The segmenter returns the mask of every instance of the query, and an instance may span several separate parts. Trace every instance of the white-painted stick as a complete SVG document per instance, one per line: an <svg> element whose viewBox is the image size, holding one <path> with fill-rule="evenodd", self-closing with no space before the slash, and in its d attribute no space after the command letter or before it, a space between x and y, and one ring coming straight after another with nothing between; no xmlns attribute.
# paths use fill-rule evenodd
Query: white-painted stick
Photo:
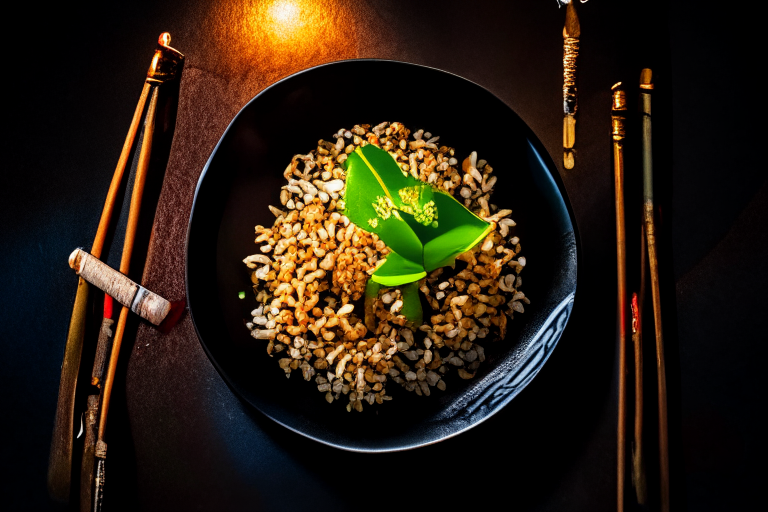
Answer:
<svg viewBox="0 0 768 512"><path fill-rule="evenodd" d="M123 274L114 269L85 251L79 248L69 256L69 265L84 279L109 295L121 304L127 307L140 316L154 325L158 325L163 321L170 311L172 305L169 301L139 285Z"/></svg>

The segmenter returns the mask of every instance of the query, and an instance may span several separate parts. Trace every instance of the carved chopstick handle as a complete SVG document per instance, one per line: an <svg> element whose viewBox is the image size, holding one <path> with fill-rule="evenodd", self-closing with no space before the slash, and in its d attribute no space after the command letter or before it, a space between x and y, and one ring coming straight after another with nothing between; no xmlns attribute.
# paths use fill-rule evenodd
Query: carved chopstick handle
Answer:
<svg viewBox="0 0 768 512"><path fill-rule="evenodd" d="M96 442L95 455L96 469L94 483L93 510L95 512L101 512L103 506L105 479L105 464L107 444L100 440Z"/></svg>
<svg viewBox="0 0 768 512"><path fill-rule="evenodd" d="M171 303L158 295L146 289L85 251L78 248L69 256L69 264L81 277L114 298L118 302L154 325L159 325L165 318L171 310Z"/></svg>

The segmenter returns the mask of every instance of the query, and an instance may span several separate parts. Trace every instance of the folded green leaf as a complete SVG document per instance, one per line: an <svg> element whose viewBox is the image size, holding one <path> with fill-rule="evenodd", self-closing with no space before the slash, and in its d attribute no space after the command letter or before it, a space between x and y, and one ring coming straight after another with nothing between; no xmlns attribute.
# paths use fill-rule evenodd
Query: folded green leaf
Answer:
<svg viewBox="0 0 768 512"><path fill-rule="evenodd" d="M434 196L435 206L440 215L437 227L425 226L406 213L401 214L424 246L422 254L424 268L428 272L444 266L452 265L455 257L469 250L482 240L487 235L491 228L490 224L484 221L467 209L450 195L441 191L435 191Z"/></svg>
<svg viewBox="0 0 768 512"><path fill-rule="evenodd" d="M380 266L373 275L374 280L386 286L396 286L418 280L428 272L440 267L453 264L456 256L470 249L484 238L490 230L490 224L479 218L448 194L403 172L390 153L372 145L358 148L348 156L345 202L345 214L356 224L363 229L377 234L392 251L384 265Z"/></svg>
<svg viewBox="0 0 768 512"><path fill-rule="evenodd" d="M391 287L416 281L426 276L426 272L420 264L404 258L397 253L393 251L387 256L385 263L377 268L376 272L372 276L372 280L385 286Z"/></svg>

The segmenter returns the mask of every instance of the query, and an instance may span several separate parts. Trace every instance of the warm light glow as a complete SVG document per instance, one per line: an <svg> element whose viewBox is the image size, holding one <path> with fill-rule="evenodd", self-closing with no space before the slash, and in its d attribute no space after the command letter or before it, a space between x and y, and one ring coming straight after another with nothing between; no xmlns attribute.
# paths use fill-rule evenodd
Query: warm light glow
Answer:
<svg viewBox="0 0 768 512"><path fill-rule="evenodd" d="M213 4L207 30L214 38L220 51L210 59L215 65L217 74L243 69L258 70L259 80L269 83L305 68L331 61L357 57L357 33L353 7L358 0L222 0Z"/></svg>
<svg viewBox="0 0 768 512"><path fill-rule="evenodd" d="M285 25L295 25L298 20L299 10L296 4L288 0L279 1L272 5L270 9L270 14L276 22Z"/></svg>
<svg viewBox="0 0 768 512"><path fill-rule="evenodd" d="M273 39L283 43L299 38L301 36L300 32L305 28L307 17L312 15L313 7L309 2L300 0L277 0L270 5L267 9L266 16L256 16L261 19L257 23L258 27L263 30Z"/></svg>

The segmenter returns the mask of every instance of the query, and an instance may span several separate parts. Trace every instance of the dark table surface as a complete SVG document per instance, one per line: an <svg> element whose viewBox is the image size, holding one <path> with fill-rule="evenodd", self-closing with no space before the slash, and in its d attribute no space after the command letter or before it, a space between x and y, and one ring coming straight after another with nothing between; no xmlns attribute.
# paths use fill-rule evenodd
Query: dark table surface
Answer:
<svg viewBox="0 0 768 512"><path fill-rule="evenodd" d="M758 154L759 84L752 78L757 63L747 59L756 43L748 9L722 5L716 12L677 1L672 4L592 1L578 7L582 26L576 168L566 172L561 165L562 11L553 0L533 2L411 2L403 0L293 0L304 14L289 27L276 27L268 11L274 2L221 0L104 3L88 2L22 7L23 15L6 19L6 117L0 199L0 286L0 369L2 422L0 500L5 510L65 510L46 496L46 470L63 350L76 281L65 260L75 246L90 246L104 199L158 34L168 30L187 59L179 91L178 113L143 276L145 284L173 300L184 296L184 238L195 185L201 169L230 120L249 99L276 80L313 65L350 58L387 58L445 69L483 85L513 108L539 137L556 162L575 213L582 248L578 293L572 319L551 359L525 391L493 418L454 439L409 452L375 455L344 452L307 440L277 425L235 397L202 350L188 316L166 337L142 324L124 346L110 416L108 510L217 510L488 509L598 511L615 509L617 366L613 182L609 128L610 86L623 80L634 98L640 69L648 65L656 71L654 122L657 192L661 206L661 264L668 365L673 503L678 510L747 510L766 474L756 466L766 455L758 416L766 401L758 383L766 353L761 298L768 280L768 184ZM630 251L639 237L636 169L628 167ZM414 92L429 103L429 90Z"/></svg>

